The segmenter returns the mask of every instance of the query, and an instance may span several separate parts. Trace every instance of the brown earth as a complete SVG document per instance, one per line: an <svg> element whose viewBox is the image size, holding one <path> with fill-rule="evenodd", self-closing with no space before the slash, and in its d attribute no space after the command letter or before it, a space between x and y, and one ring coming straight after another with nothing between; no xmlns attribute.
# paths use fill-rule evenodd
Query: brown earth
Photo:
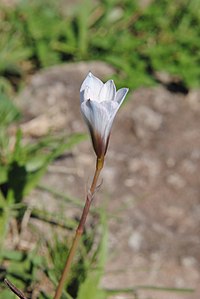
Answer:
<svg viewBox="0 0 200 299"><path fill-rule="evenodd" d="M200 280L200 175L200 91L194 90L185 95L177 93L172 93L161 86L153 88L141 88L135 91L130 91L128 99L119 112L114 124L104 170L102 174L103 182L95 203L97 207L106 204L108 213L115 217L110 217L109 222L110 235L109 240L109 255L104 278L102 284L109 288L120 288L132 287L136 285L148 285L169 287L192 288L197 289L196 293L188 294L148 290L138 291L138 298L143 299L169 299L200 298L198 287ZM51 68L34 75L28 85L16 101L22 109L25 116L22 128L27 137L36 137L46 135L49 131L56 132L87 132L79 110L79 91L80 85L90 69L97 76L104 80L111 77L114 72L112 68L100 62L70 64ZM86 140L74 148L71 154L60 160L55 161L49 168L42 182L47 185L75 197L84 198L85 190L94 169L95 158L90 141ZM54 211L63 211L63 204L59 205L50 194L40 190L35 190L27 200L32 205L38 206ZM121 296L117 298L128 298L126 294ZM67 211L68 215L73 212ZM81 211L77 209L76 214Z"/></svg>

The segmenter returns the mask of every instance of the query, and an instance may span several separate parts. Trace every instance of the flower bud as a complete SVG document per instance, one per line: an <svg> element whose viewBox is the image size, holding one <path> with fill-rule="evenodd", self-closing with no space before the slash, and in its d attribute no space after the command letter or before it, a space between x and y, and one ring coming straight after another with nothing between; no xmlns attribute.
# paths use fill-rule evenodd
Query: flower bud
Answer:
<svg viewBox="0 0 200 299"><path fill-rule="evenodd" d="M113 80L109 80L104 84L101 80L96 77L90 72L85 79L82 84L80 90L80 97L81 111L89 129L93 145L94 150L98 158L101 158L105 156L107 149L112 125L116 114L122 103L123 102L128 91L128 88L122 88L117 91Z"/></svg>

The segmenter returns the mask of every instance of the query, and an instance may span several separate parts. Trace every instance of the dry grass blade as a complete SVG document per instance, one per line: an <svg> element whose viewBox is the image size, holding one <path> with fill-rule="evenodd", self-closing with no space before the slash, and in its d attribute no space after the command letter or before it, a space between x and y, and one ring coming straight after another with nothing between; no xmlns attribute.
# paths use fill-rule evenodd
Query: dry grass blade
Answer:
<svg viewBox="0 0 200 299"><path fill-rule="evenodd" d="M16 286L11 283L8 279L5 279L4 281L5 283L13 293L14 293L21 299L28 299L24 294L23 292L18 289L17 288Z"/></svg>

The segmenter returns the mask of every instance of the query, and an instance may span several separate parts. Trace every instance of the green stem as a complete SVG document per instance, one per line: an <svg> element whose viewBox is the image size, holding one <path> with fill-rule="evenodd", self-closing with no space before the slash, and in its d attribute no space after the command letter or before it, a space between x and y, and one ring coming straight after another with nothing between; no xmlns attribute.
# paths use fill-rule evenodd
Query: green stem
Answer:
<svg viewBox="0 0 200 299"><path fill-rule="evenodd" d="M54 299L60 299L67 278L71 267L72 262L81 237L83 233L84 227L90 207L95 191L100 173L103 167L104 162L104 158L98 159L100 158L97 158L96 167L95 173L93 179L90 189L87 195L85 204L79 224L77 228L76 232L70 251L61 277L55 293Z"/></svg>

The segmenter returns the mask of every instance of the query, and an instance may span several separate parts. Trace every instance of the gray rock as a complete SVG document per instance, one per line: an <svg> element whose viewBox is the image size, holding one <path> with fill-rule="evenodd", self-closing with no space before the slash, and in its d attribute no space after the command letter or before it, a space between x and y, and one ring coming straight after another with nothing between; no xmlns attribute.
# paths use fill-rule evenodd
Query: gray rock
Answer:
<svg viewBox="0 0 200 299"><path fill-rule="evenodd" d="M135 108L132 113L132 117L134 122L134 126L137 137L141 138L142 139L147 138L151 136L151 132L154 132L160 129L161 126L163 121L162 115L154 111L150 108L146 106L140 105L141 106Z"/></svg>
<svg viewBox="0 0 200 299"><path fill-rule="evenodd" d="M200 110L200 91L198 90L191 90L188 95L186 99L190 107L193 111L195 111L199 112Z"/></svg>

